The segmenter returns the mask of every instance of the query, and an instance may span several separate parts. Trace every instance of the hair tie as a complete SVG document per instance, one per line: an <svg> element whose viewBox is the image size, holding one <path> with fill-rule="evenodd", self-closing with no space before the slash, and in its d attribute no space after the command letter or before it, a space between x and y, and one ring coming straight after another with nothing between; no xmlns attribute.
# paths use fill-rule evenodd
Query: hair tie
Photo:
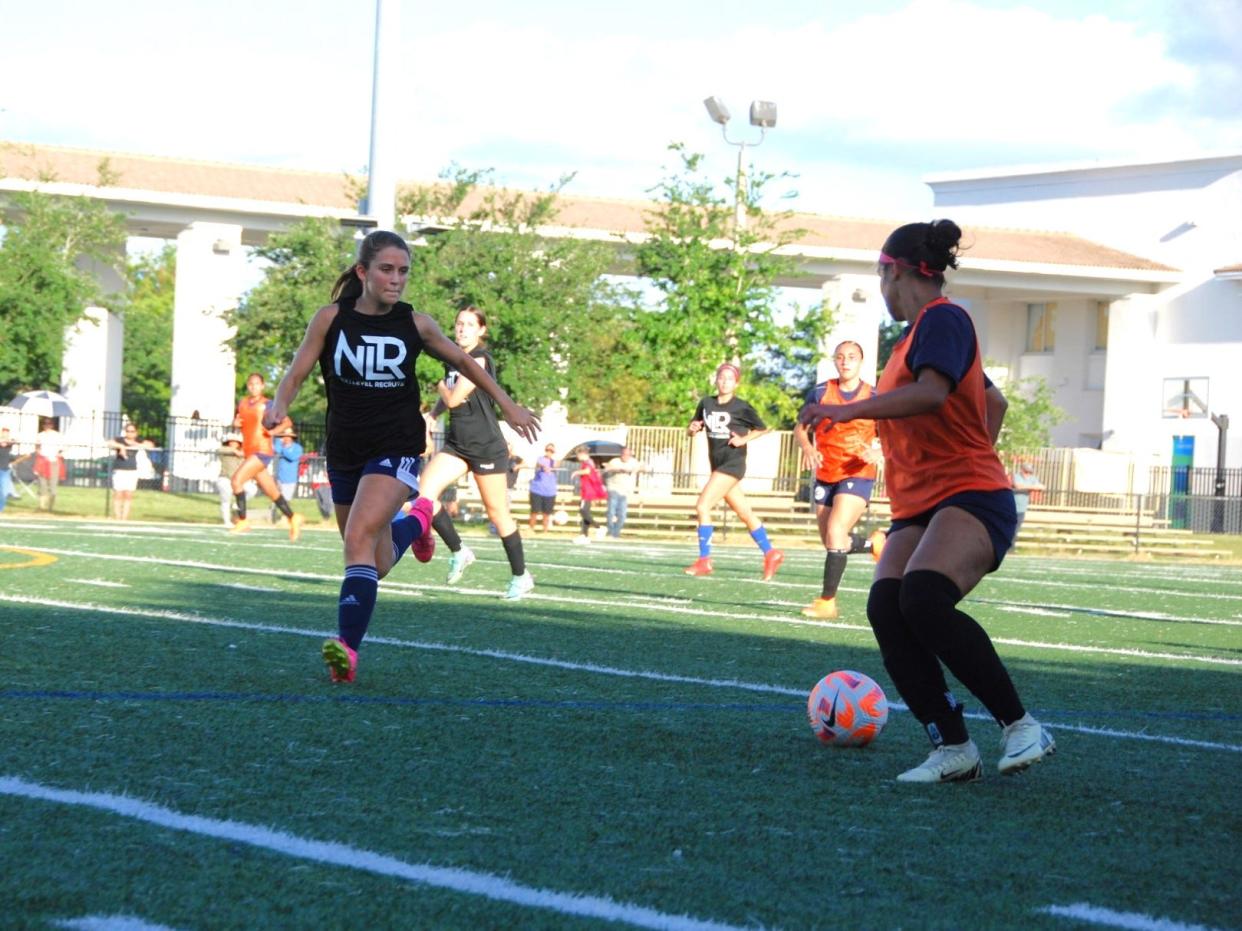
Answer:
<svg viewBox="0 0 1242 931"><path fill-rule="evenodd" d="M923 275L927 277L933 277L941 272L937 270L929 268L925 261L920 261L918 268L918 271Z"/></svg>

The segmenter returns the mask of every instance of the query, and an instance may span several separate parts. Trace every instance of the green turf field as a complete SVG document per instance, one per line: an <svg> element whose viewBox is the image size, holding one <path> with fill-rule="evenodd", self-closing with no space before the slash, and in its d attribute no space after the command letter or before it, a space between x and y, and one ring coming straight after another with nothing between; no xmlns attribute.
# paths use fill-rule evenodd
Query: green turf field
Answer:
<svg viewBox="0 0 1242 931"><path fill-rule="evenodd" d="M693 544L600 543L587 547L527 537L536 593L515 605L497 599L509 575L496 537L470 539L480 557L457 591L444 588L445 554L426 567L407 557L384 584L354 686L331 686L319 660L319 641L334 633L341 561L336 533L309 531L294 545L278 529L232 538L218 526L37 520L9 513L0 524L0 867L6 883L0 927L39 927L105 916L171 928L580 928L618 925L677 928L1021 928L1242 926L1242 829L1242 568L1012 557L965 605L990 630L1029 708L1054 729L1060 753L1019 777L996 775L996 726L972 719L987 773L977 784L915 787L892 780L929 750L918 726L899 706L873 746L852 750L820 747L805 721L805 694L824 673L845 667L871 674L896 702L863 614L871 560L850 561L839 623L805 623L797 611L817 593L822 558L813 550L792 551L775 582L761 585L755 548L718 547L716 577L692 580L679 571L695 557Z"/></svg>

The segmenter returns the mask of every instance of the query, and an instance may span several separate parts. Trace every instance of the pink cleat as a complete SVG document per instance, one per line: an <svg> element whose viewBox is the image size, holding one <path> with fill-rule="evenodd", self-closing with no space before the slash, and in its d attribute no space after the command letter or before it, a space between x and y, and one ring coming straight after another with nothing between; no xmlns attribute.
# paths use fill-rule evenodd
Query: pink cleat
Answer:
<svg viewBox="0 0 1242 931"><path fill-rule="evenodd" d="M355 681L357 666L357 653L338 637L326 640L323 644L321 650L324 661L327 665L331 680L335 683Z"/></svg>
<svg viewBox="0 0 1242 931"><path fill-rule="evenodd" d="M425 530L422 535L413 542L411 549L416 559L421 562L426 563L432 559L436 546L431 524L432 520L433 504L429 499L420 497L414 501L411 507L411 515L417 514L422 518Z"/></svg>

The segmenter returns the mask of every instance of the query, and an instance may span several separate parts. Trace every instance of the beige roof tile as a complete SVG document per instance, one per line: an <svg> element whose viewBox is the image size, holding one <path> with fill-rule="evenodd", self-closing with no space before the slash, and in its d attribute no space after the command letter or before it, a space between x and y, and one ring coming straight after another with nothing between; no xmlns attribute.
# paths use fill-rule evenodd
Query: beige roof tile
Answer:
<svg viewBox="0 0 1242 931"><path fill-rule="evenodd" d="M351 207L349 175L192 160L41 145L0 144L0 177L53 180L88 185L98 184L102 165L111 174L113 186L161 192L322 206L338 209ZM1168 266L1062 232L1012 230L966 226L963 258L1053 265L1152 271L1172 271ZM903 221L848 218L813 214L793 214L788 223L806 232L798 241L808 246L830 249L878 251L888 233ZM659 205L651 202L588 197L560 194L556 224L573 228L606 230L618 233L643 232L645 214ZM463 206L463 213L477 202L477 196ZM401 187L412 187L420 183L408 180Z"/></svg>

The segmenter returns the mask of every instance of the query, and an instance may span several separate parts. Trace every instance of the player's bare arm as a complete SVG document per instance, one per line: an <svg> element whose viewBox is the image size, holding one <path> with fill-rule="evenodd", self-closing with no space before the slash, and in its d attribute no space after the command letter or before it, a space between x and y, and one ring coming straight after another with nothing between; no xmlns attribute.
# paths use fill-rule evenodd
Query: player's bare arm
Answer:
<svg viewBox="0 0 1242 931"><path fill-rule="evenodd" d="M324 348L327 333L338 312L338 305L332 304L320 308L309 323L303 340L276 391L275 398L266 405L263 420L264 427L272 432L292 424L287 415L288 409L295 399L303 383L317 362Z"/></svg>

